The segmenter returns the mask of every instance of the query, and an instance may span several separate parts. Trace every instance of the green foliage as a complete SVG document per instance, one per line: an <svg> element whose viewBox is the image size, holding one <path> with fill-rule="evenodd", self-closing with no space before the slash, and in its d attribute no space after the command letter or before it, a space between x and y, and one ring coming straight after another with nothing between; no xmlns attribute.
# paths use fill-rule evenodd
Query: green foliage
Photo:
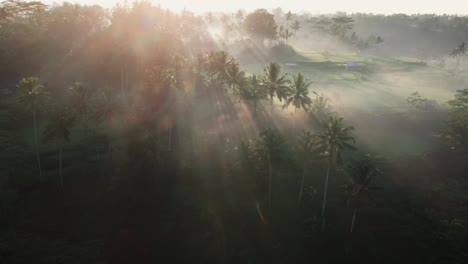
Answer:
<svg viewBox="0 0 468 264"><path fill-rule="evenodd" d="M309 24L310 22L315 31L319 32L322 36L326 33L330 31L332 22L328 17L322 15L322 16L317 17L313 17L308 20Z"/></svg>
<svg viewBox="0 0 468 264"><path fill-rule="evenodd" d="M35 1L29 1L29 2L13 0L8 0L1 2L0 9L0 24L5 23L11 20L16 17L23 17L28 18L32 20L32 22L38 22L33 19L38 17L37 15L45 13L47 6L41 2Z"/></svg>
<svg viewBox="0 0 468 264"><path fill-rule="evenodd" d="M317 136L318 138L318 143L321 149L331 155L340 153L342 150L349 149L353 150L356 149L351 143L355 142L354 138L350 134L355 128L351 126L345 126L344 122L344 118L340 117L336 115L331 115L324 125L325 131Z"/></svg>
<svg viewBox="0 0 468 264"><path fill-rule="evenodd" d="M308 165L315 159L319 158L321 153L320 154L319 148L317 142L317 136L313 134L309 131L305 130L297 137L296 148L296 153L298 157L302 164L302 177L299 191L298 202L298 206L300 206L302 199L304 189L305 181L305 177L308 170L307 169Z"/></svg>
<svg viewBox="0 0 468 264"><path fill-rule="evenodd" d="M31 112L37 111L44 107L47 101L47 96L44 90L44 86L39 83L39 78L35 77L28 77L22 79L17 86L19 94L18 97L19 102L22 104L26 111Z"/></svg>
<svg viewBox="0 0 468 264"><path fill-rule="evenodd" d="M223 51L210 51L207 56L206 65L207 72L209 77L215 77L224 80L224 79L226 75L226 67L228 64L228 56L227 52Z"/></svg>
<svg viewBox="0 0 468 264"><path fill-rule="evenodd" d="M286 44L280 43L270 48L268 56L269 55L272 59L283 62L288 62L292 60L302 60L305 58L300 54L291 46Z"/></svg>
<svg viewBox="0 0 468 264"><path fill-rule="evenodd" d="M293 21L294 14L289 11L285 16L285 24L279 26L277 34L279 39L283 39L285 41L281 41L279 42L287 43L290 38L294 36L301 26L301 24L299 20L295 20Z"/></svg>
<svg viewBox="0 0 468 264"><path fill-rule="evenodd" d="M265 87L261 79L261 77L254 74L254 75L248 77L247 84L242 87L239 93L239 97L243 100L250 102L253 104L254 112L255 116L257 112L257 108L259 104L262 100L267 100L268 92Z"/></svg>
<svg viewBox="0 0 468 264"><path fill-rule="evenodd" d="M330 100L329 98L322 94L320 95L314 91L313 93L316 95L316 98L312 100L310 111L310 113L314 115L319 121L324 122L331 115L331 111Z"/></svg>
<svg viewBox="0 0 468 264"><path fill-rule="evenodd" d="M455 95L455 99L449 101L448 103L454 110L459 111L466 111L468 108L468 89L463 89L465 90L458 90Z"/></svg>
<svg viewBox="0 0 468 264"><path fill-rule="evenodd" d="M454 49L452 51L450 54L451 57L459 58L464 56L466 55L466 51L465 42L463 42Z"/></svg>
<svg viewBox="0 0 468 264"><path fill-rule="evenodd" d="M292 104L296 109L302 108L305 112L311 107L312 101L310 97L308 96L309 92L308 88L313 82L306 80L303 74L299 73L298 75L293 75L293 80L290 84L289 89L285 103L283 107L285 108Z"/></svg>
<svg viewBox="0 0 468 264"><path fill-rule="evenodd" d="M264 161L280 160L283 154L284 149L285 145L284 138L278 130L274 129L266 129L261 131L258 138L253 142L252 151L257 160Z"/></svg>
<svg viewBox="0 0 468 264"><path fill-rule="evenodd" d="M370 156L367 156L349 164L345 165L344 170L345 174L349 176L351 184L348 188L351 198L357 198L361 196L366 192L369 191L370 185L374 178L380 174L380 172L375 165L374 162Z"/></svg>
<svg viewBox="0 0 468 264"><path fill-rule="evenodd" d="M288 86L289 82L286 78L287 74L281 75L281 66L277 63L274 62L269 64L264 70L265 74L264 83L271 101L272 103L275 96L281 101L286 98L288 90Z"/></svg>
<svg viewBox="0 0 468 264"><path fill-rule="evenodd" d="M70 106L71 110L77 118L86 121L91 110L92 95L88 87L77 81L74 85L69 88L70 94Z"/></svg>
<svg viewBox="0 0 468 264"><path fill-rule="evenodd" d="M46 142L50 140L55 139L65 141L69 141L71 130L73 126L75 121L75 117L71 115L69 111L62 107L57 106L53 110L50 119L50 123L47 125L43 134L43 141Z"/></svg>
<svg viewBox="0 0 468 264"><path fill-rule="evenodd" d="M120 110L121 106L117 99L114 90L107 88L102 90L99 97L97 102L96 111L94 114L94 120L99 123L105 121L109 122L115 117Z"/></svg>
<svg viewBox="0 0 468 264"><path fill-rule="evenodd" d="M277 34L277 25L272 14L268 13L268 11L264 9L258 9L252 13L248 14L245 19L244 25L246 32L252 36L252 37L260 39L263 45L263 39L268 39L272 40L276 38Z"/></svg>
<svg viewBox="0 0 468 264"><path fill-rule="evenodd" d="M37 72L46 81L51 100L65 105L37 116L39 122L48 121L43 136L45 143L35 150L43 159L44 178L31 177L35 157L28 147L30 129L24 125L12 102L21 103L28 112L47 108L47 94L37 78L24 78L18 85L18 101L2 96L0 111L0 237L0 263L101 263L111 236L121 228L136 229L143 234L153 261L208 263L234 262L339 263L348 262L371 263L384 259L392 261L405 255L407 262L461 262L466 258L464 208L466 183L464 177L466 159L456 151L443 149L412 160L401 156L390 165L393 171L384 177L376 177L379 173L375 159L360 159L343 168L349 177L349 197L337 190L347 179L335 173L340 157L345 162L356 158L360 153L339 156L344 150L355 149L352 127L345 125L343 117L331 116L330 99L321 93L309 98L310 81L296 71L291 82L277 62L256 68L266 76L248 75L239 62L224 51L214 51L217 44L206 30L202 18L187 11L177 14L145 2L119 5L109 14L102 8L67 3L46 8L35 2L5 1L0 6L0 60L10 62L0 70L5 91L22 76ZM258 40L281 38L285 43L300 29L302 37L307 35L309 14L274 13L282 25L278 29L272 15L265 11L256 11L245 19L243 13L205 16L211 25L242 36L243 31L234 31L235 27L252 26L249 34ZM321 52L319 62L296 52L292 46L278 44L269 51L281 61L294 63L320 86L325 82L317 68L331 64L330 76L340 76L343 62L351 60L382 62L382 68L404 64L400 72L414 69L399 61L371 56L343 55ZM318 136L307 130L297 135L264 128L273 126L285 131L290 125L287 115L260 115L253 121L246 112L244 102L233 102L230 92L254 107L255 114L264 100L274 103L275 98L289 106L309 111L325 124ZM367 224L352 240L357 249L348 254L332 254L342 252L349 221L342 221L349 213L343 200L363 197L370 192L374 178L391 186L391 192L380 192L377 198L380 208L366 208ZM362 22L380 17L357 14L352 18L340 16L322 16L314 20L313 30L332 35L337 44L361 42L368 48L383 41L377 34L365 39L350 31L362 32ZM468 92L463 89L450 102L449 136L460 144L468 138L466 116ZM48 143L53 139L67 142L73 139L64 152L66 183L60 193L51 177L57 170L55 145ZM321 175L327 169L327 175L324 198L328 187L328 176L335 177L330 181L328 231L319 233ZM417 33L432 17L406 17L384 16L391 23L403 21ZM357 116L362 133L363 149L381 147L369 144L375 134L367 134L366 121L367 115L364 110ZM74 121L85 121L90 115L100 122L108 121L108 126L90 127L90 131L72 130ZM462 17L448 16L451 21L433 32L447 32L467 26ZM274 191L274 210L262 211L268 180L270 205ZM359 97L362 90L349 80L332 79L336 82L346 82ZM341 109L340 91L334 87L326 93L337 97L337 109ZM251 44L252 54L264 62L264 52ZM429 226L419 216L428 208L438 213L425 216ZM306 118L301 125L307 129L318 129ZM413 94L410 103L424 102L419 94ZM68 89L63 85L73 83L74 78L84 81ZM257 138L246 141L257 129L261 131ZM25 7L31 8L13 11L9 6ZM113 119L118 121L119 129L112 129ZM119 246L118 251L125 255L127 249ZM394 36L385 40L394 44ZM445 182L450 188L440 188ZM431 68L423 73L433 73Z"/></svg>
<svg viewBox="0 0 468 264"><path fill-rule="evenodd" d="M427 99L422 97L419 93L420 92L414 92L407 98L407 102L411 105L416 108L420 108L424 107L427 100Z"/></svg>
<svg viewBox="0 0 468 264"><path fill-rule="evenodd" d="M452 145L452 148L456 148L456 150L466 153L468 152L468 88L463 90L458 90L456 94L454 99L449 101L448 104L451 108L450 117L448 123L447 130L445 131L445 135L448 140Z"/></svg>
<svg viewBox="0 0 468 264"><path fill-rule="evenodd" d="M299 136L297 137L296 150L297 153L301 160L308 161L309 161L315 156L317 156L321 153L318 151L317 136L307 130L303 130Z"/></svg>
<svg viewBox="0 0 468 264"><path fill-rule="evenodd" d="M343 39L348 31L353 28L354 19L350 17L344 16L338 16L331 19L332 22L331 27L331 31L337 36Z"/></svg>
<svg viewBox="0 0 468 264"><path fill-rule="evenodd" d="M313 28L317 31L323 36L325 34L331 34L344 40L346 36L347 32L353 28L354 19L345 15L340 15L330 18L326 16L312 17L307 21L312 24Z"/></svg>
<svg viewBox="0 0 468 264"><path fill-rule="evenodd" d="M247 82L247 78L245 72L240 70L239 65L239 64L234 58L227 63L226 68L226 82L231 89L234 94L239 94L240 90L245 86Z"/></svg>

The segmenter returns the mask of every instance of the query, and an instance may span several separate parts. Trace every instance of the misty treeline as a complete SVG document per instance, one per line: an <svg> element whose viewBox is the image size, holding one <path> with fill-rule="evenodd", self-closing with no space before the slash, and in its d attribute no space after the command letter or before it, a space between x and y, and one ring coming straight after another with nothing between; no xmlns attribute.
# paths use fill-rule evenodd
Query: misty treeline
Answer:
<svg viewBox="0 0 468 264"><path fill-rule="evenodd" d="M298 33L298 43L305 47L317 47L323 49L344 48L340 43L328 41L330 36L341 36L343 44L353 43L361 51L371 51L377 54L395 56L412 56L424 60L436 58L446 55L457 45L468 40L468 29L467 25L468 17L457 15L415 14L399 14L387 15L339 12L331 15L315 15L305 14L297 15L297 19L303 27ZM307 40L313 41L317 43L306 43ZM281 13L278 9L278 17Z"/></svg>
<svg viewBox="0 0 468 264"><path fill-rule="evenodd" d="M307 13L307 9L301 13L294 13L278 8L271 11L272 18L276 21L276 34L266 34L270 40L275 40L280 43L294 44L305 49L334 50L348 50L362 52L371 52L382 55L401 56L413 56L423 60L438 58L447 54L457 45L468 40L467 17L459 15L413 14L397 14L389 15L337 12L333 14L326 14L318 15ZM247 32L242 20L249 14L242 9L234 13L208 13L203 16L208 25L215 25L226 35L231 37Z"/></svg>
<svg viewBox="0 0 468 264"><path fill-rule="evenodd" d="M188 11L175 13L146 2L115 6L111 11L100 7L68 4L49 6L36 2L4 1L0 8L1 103L0 114L0 263L338 263L348 261L357 263L436 262L464 263L467 257L466 182L468 143L468 94L461 88L445 108L435 109L447 118L438 134L444 141L437 150L421 157L390 159L379 153L370 153L354 139L355 129L335 111L331 98L312 91L314 82L300 73L289 74L281 63L271 62L271 52L292 49L289 45L299 42L306 31L316 35L319 20L329 25L314 37L332 40L354 50L376 52L372 47L393 41L399 34L387 34L384 26L367 32L358 30L361 19L375 19L390 28L395 21L409 27L408 16L334 15L319 17L263 10L247 13L196 15ZM423 107L428 99L414 92L408 99L418 115L429 116L435 113ZM453 37L444 56L464 60L465 52L459 38ZM263 75L244 71L240 62L253 56L262 63ZM425 21L428 16L417 16L416 21Z"/></svg>

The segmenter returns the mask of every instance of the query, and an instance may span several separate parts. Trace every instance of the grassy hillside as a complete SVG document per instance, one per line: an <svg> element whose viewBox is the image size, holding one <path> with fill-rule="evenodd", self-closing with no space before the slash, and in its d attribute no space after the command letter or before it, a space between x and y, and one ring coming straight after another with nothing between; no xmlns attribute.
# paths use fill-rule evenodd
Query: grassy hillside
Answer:
<svg viewBox="0 0 468 264"><path fill-rule="evenodd" d="M429 65L418 59L406 57L393 58L353 53L334 53L311 51L298 51L296 55L281 61L284 71L293 74L301 72L314 82L309 90L325 95L330 98L333 110L341 114L355 126L361 140L373 150L394 156L424 154L439 144L437 136L443 125L443 116L435 116L435 111L415 109L407 102L407 98L416 91L423 97L437 102L436 108L445 107L445 103L452 98L454 93L459 87L459 83L444 69ZM247 64L242 66L249 72L262 73L264 64ZM358 66L353 69L346 69L345 62L357 62Z"/></svg>

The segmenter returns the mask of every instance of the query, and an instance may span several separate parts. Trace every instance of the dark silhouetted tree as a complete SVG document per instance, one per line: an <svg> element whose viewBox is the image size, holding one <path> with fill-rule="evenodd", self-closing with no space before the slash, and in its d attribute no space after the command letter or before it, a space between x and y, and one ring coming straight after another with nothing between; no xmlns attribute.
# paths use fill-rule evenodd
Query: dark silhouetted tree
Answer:
<svg viewBox="0 0 468 264"><path fill-rule="evenodd" d="M264 9L259 9L251 13L247 16L244 23L244 27L246 31L251 37L255 39L258 44L264 45L264 39L273 40L276 38L277 25L274 19L274 16Z"/></svg>
<svg viewBox="0 0 468 264"><path fill-rule="evenodd" d="M33 114L34 136L34 141L36 156L38 164L39 174L40 178L42 176L42 172L38 141L37 135L38 131L37 124L37 112L43 108L45 104L47 99L46 94L44 90L44 86L39 83L39 79L36 77L28 77L22 79L17 86L19 90L19 94L18 99L25 109L25 110Z"/></svg>

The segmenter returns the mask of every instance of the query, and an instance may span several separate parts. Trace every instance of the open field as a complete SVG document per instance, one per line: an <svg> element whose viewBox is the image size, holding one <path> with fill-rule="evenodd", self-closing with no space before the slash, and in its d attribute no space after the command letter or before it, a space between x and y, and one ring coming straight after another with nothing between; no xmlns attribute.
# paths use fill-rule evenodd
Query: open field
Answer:
<svg viewBox="0 0 468 264"><path fill-rule="evenodd" d="M312 52L300 51L299 53L303 58L299 60L282 61L282 66L284 71L291 74L304 73L313 83L310 88L310 92L314 91L330 98L333 109L347 119L349 123L355 126L357 133L357 137L364 145L371 146L374 151L379 151L393 156L408 155L415 155L428 152L439 144L437 136L443 126L442 116L437 116L435 112L420 111L409 105L406 99L413 93L417 91L424 97L437 102L437 108L443 108L448 100L452 98L458 87L449 74L443 69L429 65L415 58L387 58L353 53L331 54L324 52ZM264 64L248 64L243 67L249 72L261 74L263 70ZM347 70L343 64L348 61L354 61L363 67L356 70ZM279 101L276 107L280 107Z"/></svg>

